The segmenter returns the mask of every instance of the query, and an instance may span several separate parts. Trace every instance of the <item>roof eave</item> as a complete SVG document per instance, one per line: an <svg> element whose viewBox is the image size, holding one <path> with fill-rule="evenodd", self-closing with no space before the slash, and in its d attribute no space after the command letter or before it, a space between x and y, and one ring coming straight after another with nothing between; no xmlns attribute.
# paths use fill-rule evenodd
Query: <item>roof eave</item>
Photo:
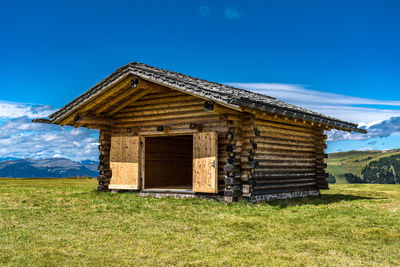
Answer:
<svg viewBox="0 0 400 267"><path fill-rule="evenodd" d="M332 120L327 119L316 116L305 114L298 112L291 111L289 110L271 106L258 104L256 103L243 100L236 99L232 99L230 102L241 106L247 108L284 116L303 120L320 124L329 126L335 129L351 131L363 133L367 133L367 131L363 129L358 128L357 125L350 123L346 123L338 121Z"/></svg>

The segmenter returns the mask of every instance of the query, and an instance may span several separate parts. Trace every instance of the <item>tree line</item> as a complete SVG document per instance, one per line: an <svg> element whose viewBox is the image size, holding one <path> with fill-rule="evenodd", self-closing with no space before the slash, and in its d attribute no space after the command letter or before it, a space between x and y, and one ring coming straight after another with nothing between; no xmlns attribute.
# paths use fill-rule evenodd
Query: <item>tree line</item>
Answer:
<svg viewBox="0 0 400 267"><path fill-rule="evenodd" d="M396 155L388 156L375 161L372 161L363 168L361 173L363 177L360 177L351 173L345 173L345 176L348 183L362 183L385 184L400 184L400 154Z"/></svg>

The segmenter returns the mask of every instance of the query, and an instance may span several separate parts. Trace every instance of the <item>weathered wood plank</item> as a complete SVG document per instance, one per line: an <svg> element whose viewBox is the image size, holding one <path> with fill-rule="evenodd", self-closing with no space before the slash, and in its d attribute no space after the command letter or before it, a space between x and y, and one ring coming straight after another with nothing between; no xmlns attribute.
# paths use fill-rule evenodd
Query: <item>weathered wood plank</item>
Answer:
<svg viewBox="0 0 400 267"><path fill-rule="evenodd" d="M193 191L197 192L212 193L218 193L218 134L215 132L201 132L193 135Z"/></svg>

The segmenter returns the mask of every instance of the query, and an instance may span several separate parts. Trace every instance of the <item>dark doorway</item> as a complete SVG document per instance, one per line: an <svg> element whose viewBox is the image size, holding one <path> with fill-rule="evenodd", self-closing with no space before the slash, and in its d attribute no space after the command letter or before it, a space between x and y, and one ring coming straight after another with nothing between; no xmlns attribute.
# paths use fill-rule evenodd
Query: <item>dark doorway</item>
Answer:
<svg viewBox="0 0 400 267"><path fill-rule="evenodd" d="M144 189L180 190L192 190L192 175L193 153L193 135L186 135L182 136L154 137L145 137L145 180Z"/></svg>

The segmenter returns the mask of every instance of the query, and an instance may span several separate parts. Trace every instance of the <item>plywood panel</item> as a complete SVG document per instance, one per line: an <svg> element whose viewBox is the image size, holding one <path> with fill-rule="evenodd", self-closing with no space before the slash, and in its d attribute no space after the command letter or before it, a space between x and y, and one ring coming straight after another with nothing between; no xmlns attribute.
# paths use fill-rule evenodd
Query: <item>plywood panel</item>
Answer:
<svg viewBox="0 0 400 267"><path fill-rule="evenodd" d="M128 136L124 137L116 136L111 138L110 163L110 167L112 172L112 176L110 182L109 189L139 189L140 167L139 169L140 155L140 144L141 138L137 136Z"/></svg>
<svg viewBox="0 0 400 267"><path fill-rule="evenodd" d="M217 132L201 132L193 134L193 191L197 192L210 193L217 193L218 191L218 147L218 136Z"/></svg>
<svg viewBox="0 0 400 267"><path fill-rule="evenodd" d="M112 171L112 177L110 182L109 189L138 189L139 181L138 182L139 176L139 163L113 162L111 162L110 167Z"/></svg>

